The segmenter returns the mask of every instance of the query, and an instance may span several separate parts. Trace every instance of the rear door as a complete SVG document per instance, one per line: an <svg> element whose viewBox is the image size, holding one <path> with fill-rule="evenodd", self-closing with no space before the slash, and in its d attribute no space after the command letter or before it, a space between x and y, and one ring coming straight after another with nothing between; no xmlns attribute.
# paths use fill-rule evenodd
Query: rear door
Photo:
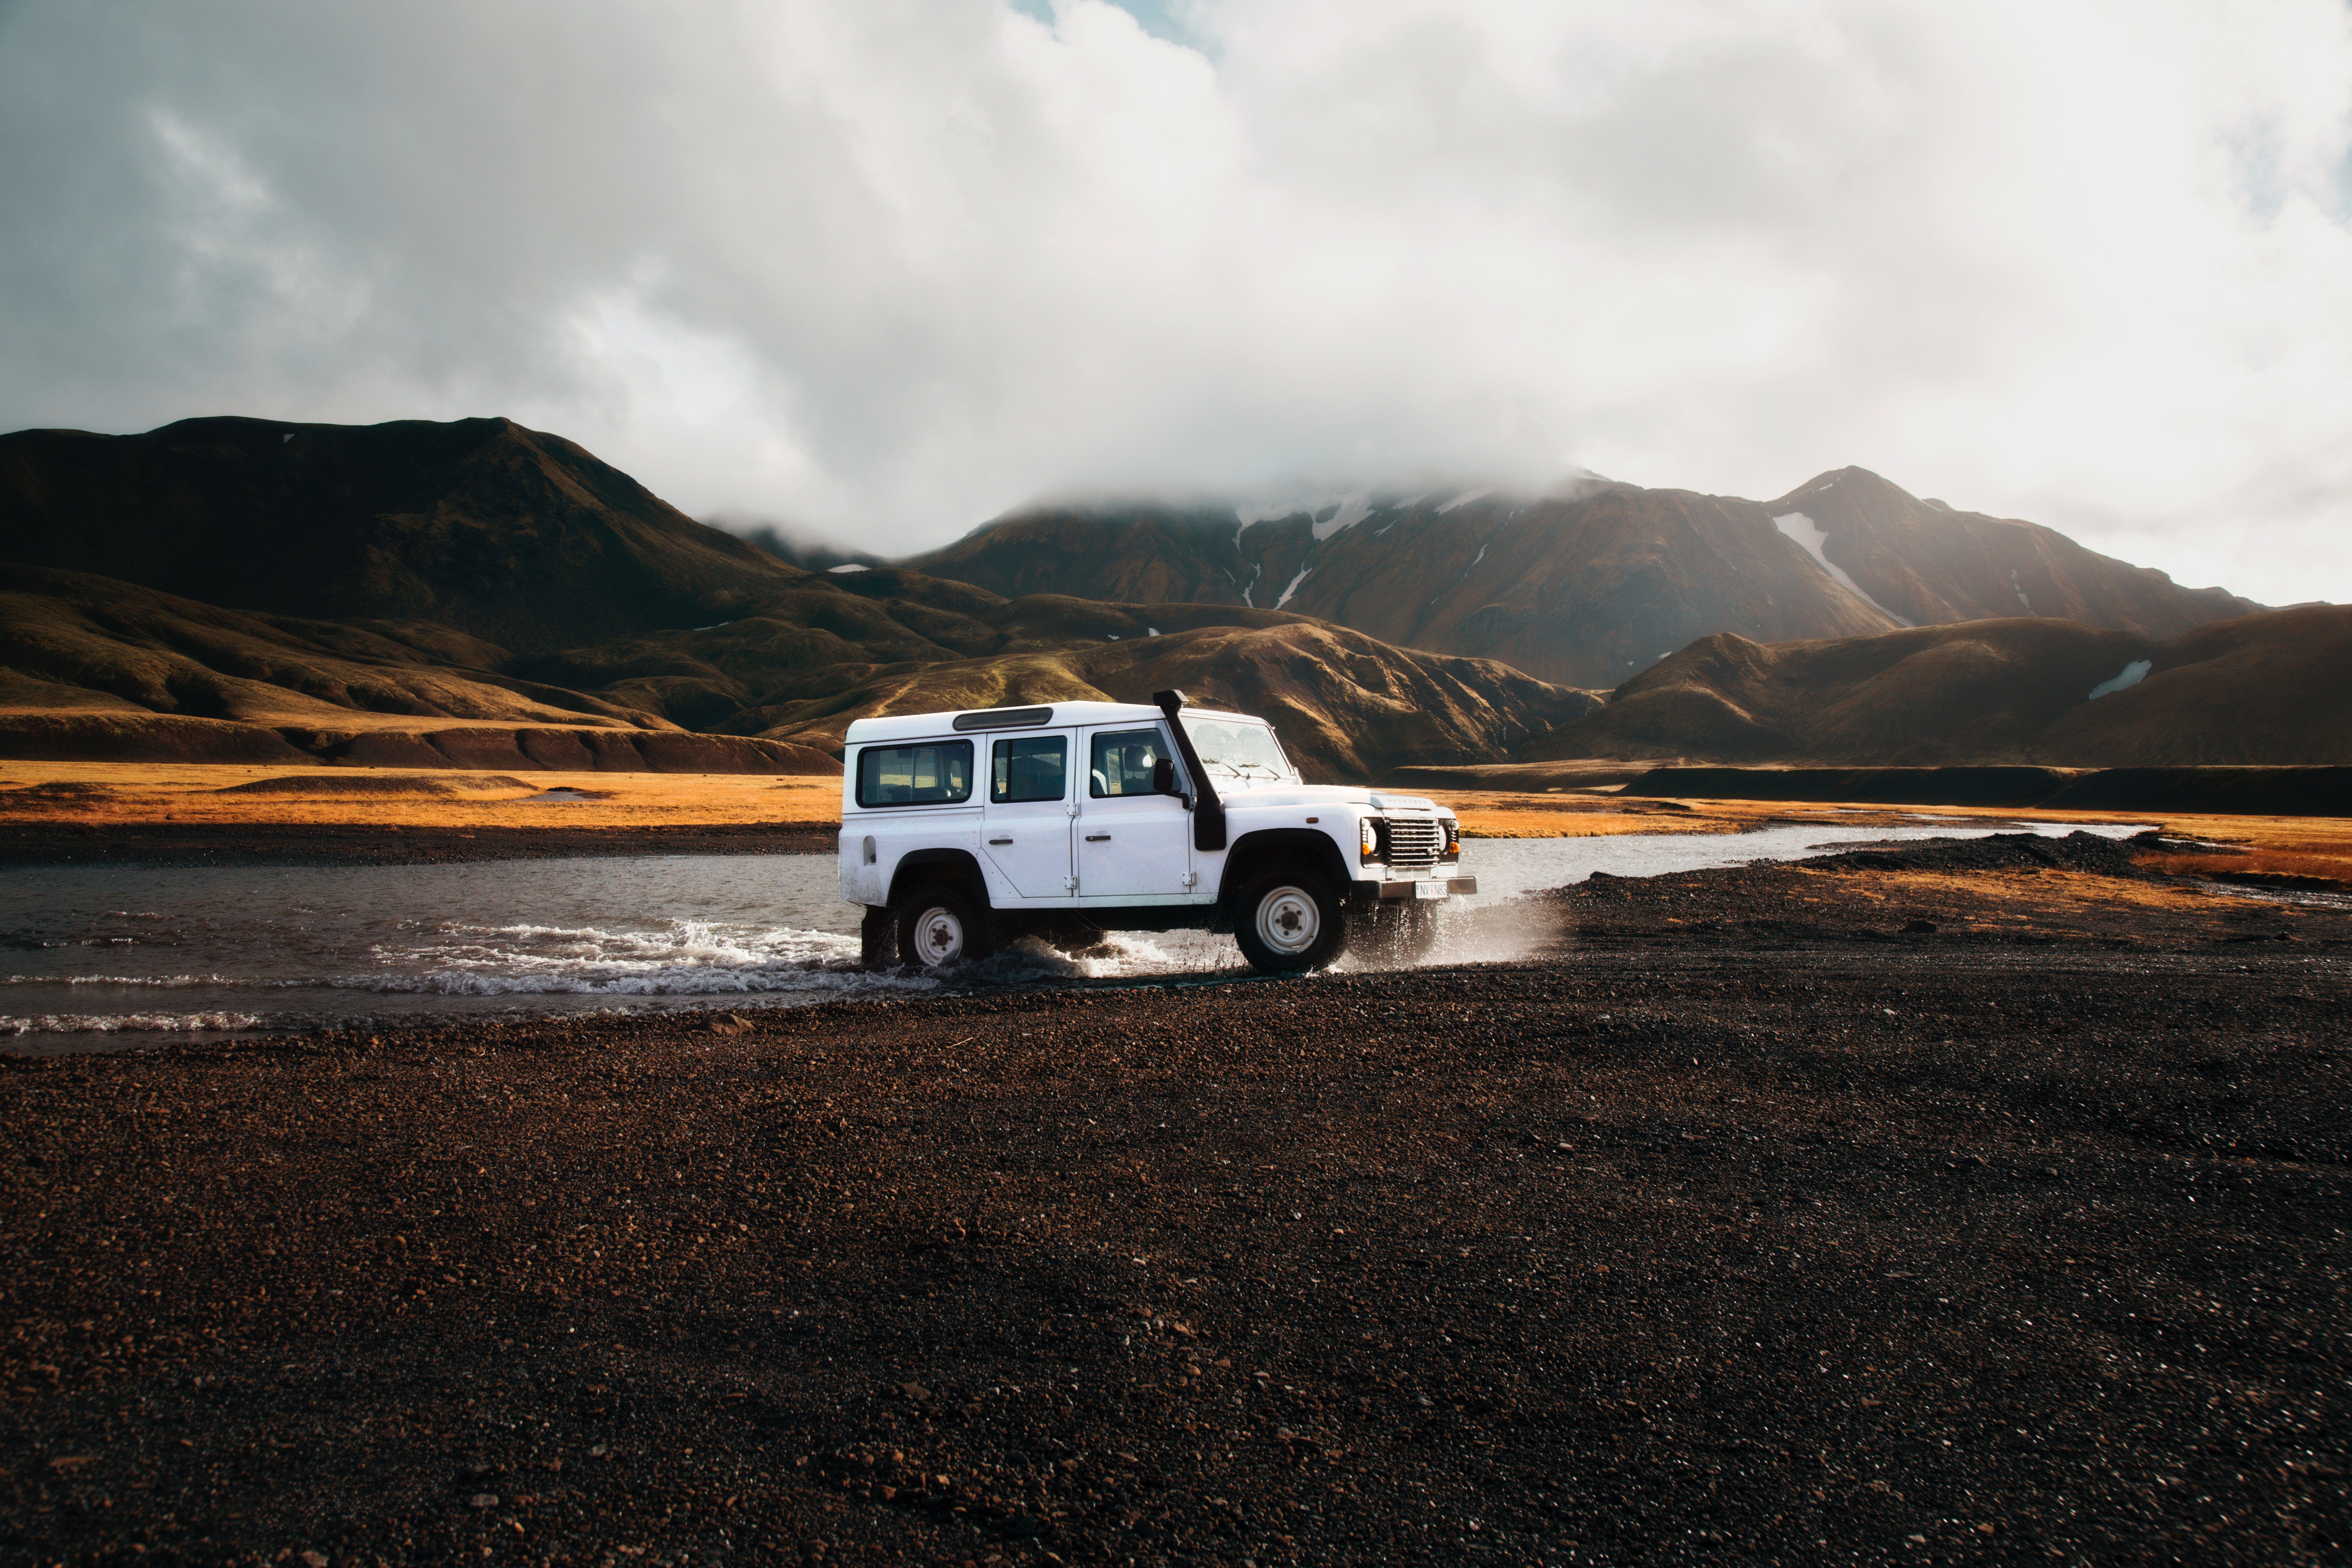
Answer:
<svg viewBox="0 0 2352 1568"><path fill-rule="evenodd" d="M1072 860L1071 731L992 737L986 742L983 849L1023 900L1067 900L1071 896Z"/></svg>
<svg viewBox="0 0 2352 1568"><path fill-rule="evenodd" d="M1180 795L1157 794L1150 789L1154 765L1163 758L1174 760L1179 791L1191 788L1163 723L1129 723L1082 731L1085 763L1078 795L1077 878L1081 906L1184 901L1193 891L1192 820Z"/></svg>

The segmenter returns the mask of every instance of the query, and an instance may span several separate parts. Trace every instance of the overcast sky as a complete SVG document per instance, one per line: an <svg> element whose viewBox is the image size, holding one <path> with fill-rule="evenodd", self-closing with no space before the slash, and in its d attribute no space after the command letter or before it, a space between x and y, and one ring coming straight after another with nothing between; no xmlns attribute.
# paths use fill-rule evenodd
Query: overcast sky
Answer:
<svg viewBox="0 0 2352 1568"><path fill-rule="evenodd" d="M772 518L887 552L929 546L1035 494L1091 488L1237 489L1386 475L1540 479L1582 465L1618 479L1768 499L1850 462L1957 505L2049 522L2105 551L2273 602L2352 598L2352 7L2343 0L836 0L824 4L0 0L0 424L130 431L209 412L352 422L499 413L575 438L689 511Z"/></svg>

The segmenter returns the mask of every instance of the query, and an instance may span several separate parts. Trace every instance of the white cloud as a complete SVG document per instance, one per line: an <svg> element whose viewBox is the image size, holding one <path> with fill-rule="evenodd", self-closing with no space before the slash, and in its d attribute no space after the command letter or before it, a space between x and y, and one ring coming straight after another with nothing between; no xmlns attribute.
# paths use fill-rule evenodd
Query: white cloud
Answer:
<svg viewBox="0 0 2352 1568"><path fill-rule="evenodd" d="M2352 596L2352 13L2336 0L1908 5L1864 0L1668 0L1579 5L1444 0L1177 0L1137 20L1100 0L564 5L447 0L362 9L278 3L114 6L29 0L0 14L0 145L12 171L10 242L0 249L0 424L131 429L204 411L354 420L503 412L577 438L690 510L769 514L884 550L919 548L1035 492L1102 486L1267 487L1433 473L1534 482L1581 464L1622 479L1768 497L1850 461L1957 504L2049 521L2103 549L2273 600Z"/></svg>

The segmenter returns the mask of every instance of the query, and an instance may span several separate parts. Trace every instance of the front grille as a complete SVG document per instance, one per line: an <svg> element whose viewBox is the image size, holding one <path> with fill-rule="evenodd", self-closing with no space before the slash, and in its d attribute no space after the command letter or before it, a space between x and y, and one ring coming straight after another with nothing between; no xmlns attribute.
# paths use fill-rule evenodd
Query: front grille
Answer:
<svg viewBox="0 0 2352 1568"><path fill-rule="evenodd" d="M1388 823L1388 863L1391 869L1402 871L1427 870L1438 862L1444 842L1443 829L1437 822L1391 819Z"/></svg>

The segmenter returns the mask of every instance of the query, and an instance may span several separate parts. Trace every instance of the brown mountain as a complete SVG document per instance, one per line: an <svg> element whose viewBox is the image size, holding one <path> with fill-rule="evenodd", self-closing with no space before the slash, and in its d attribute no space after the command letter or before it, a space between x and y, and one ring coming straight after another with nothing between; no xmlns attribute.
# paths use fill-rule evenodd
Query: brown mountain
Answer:
<svg viewBox="0 0 2352 1568"><path fill-rule="evenodd" d="M2298 682L2325 672L2328 641L2280 642L2291 616L2208 626L2237 602L2089 553L2044 528L1951 512L1852 469L1768 504L1591 481L1549 495L1355 496L1292 509L1034 512L990 526L911 569L804 572L685 516L571 443L497 419L348 427L208 418L124 438L31 431L0 440L0 751L17 755L299 753L314 759L498 765L688 765L689 731L837 752L845 724L864 714L1066 697L1139 697L1165 685L1270 714L1318 777L1376 777L1391 768L1527 755L2075 760L2210 751L2210 761L2265 760L2292 745ZM2010 619L1860 637L1906 619L1996 613L2005 595L2037 612L2062 610L2105 624ZM2093 703L2081 693L2143 658L2158 673ZM1548 667L1622 689L1614 701L1523 673ZM811 766L811 753L748 746L742 765ZM2137 720L2163 693L2162 721Z"/></svg>
<svg viewBox="0 0 2352 1568"><path fill-rule="evenodd" d="M1823 558L1901 623L1918 626L2024 616L2066 619L2162 638L2208 622L2250 614L2264 607L2218 588L2182 589L2161 571L2130 565L2091 552L2057 531L2037 524L1955 510L1939 500L1920 500L1865 469L1851 468L1823 475L1765 507L1775 520L1803 519L1824 535ZM1790 521L1779 525L1801 538L1804 531Z"/></svg>
<svg viewBox="0 0 2352 1568"><path fill-rule="evenodd" d="M1604 707L1519 749L1521 760L1678 758L1728 763L1792 762L1906 766L2021 763L2077 767L2352 763L2352 606L2308 606L2213 622L2163 639L2059 620L2016 618L1907 629L1863 637L1761 645L1730 634L1707 637L1617 689Z"/></svg>
<svg viewBox="0 0 2352 1568"><path fill-rule="evenodd" d="M1078 700L1146 700L1150 691L1178 685L1200 702L1226 704L1272 718L1310 777L1376 779L1393 766L1486 758L1599 706L1598 695L1544 683L1497 662L1417 653L1286 612L1200 605L1118 605L1045 595L1006 600L971 586L894 570L845 577L875 625L864 629L845 613L824 627L763 616L701 630L665 632L510 662L509 670L638 704L683 722L839 751L848 723L876 714ZM920 619L933 642L909 649L877 627Z"/></svg>
<svg viewBox="0 0 2352 1568"><path fill-rule="evenodd" d="M1137 695L1178 679L1207 700L1265 701L1304 759L1328 777L1491 755L1597 705L1594 695L1554 687L1502 666L1402 651L1291 613L1233 605L1134 605L1038 594L1013 597L906 570L805 573L680 514L571 443L499 420L346 427L208 418L125 438L33 431L0 438L0 755L255 759L268 757L493 767L674 765L686 754L798 771L862 714L1045 696ZM743 739L692 748L685 730ZM635 736L616 751L605 730Z"/></svg>
<svg viewBox="0 0 2352 1568"><path fill-rule="evenodd" d="M1117 606L1045 596L1006 602L961 584L891 579L887 600L818 595L829 626L758 616L704 630L656 633L564 654L522 658L428 623L331 623L232 611L89 574L0 564L0 756L251 763L317 761L393 765L805 773L831 768L849 722L873 714L1079 699L1139 700L1170 685L1274 718L1300 763L1319 779L1374 779L1395 766L1475 761L1599 706L1594 695L1549 686L1493 662L1412 653L1290 614L1213 606ZM908 634L894 610L971 649L961 657ZM961 615L898 595L925 592L964 602ZM723 732L689 734L670 715ZM877 659L877 647L914 657Z"/></svg>
<svg viewBox="0 0 2352 1568"><path fill-rule="evenodd" d="M0 560L108 575L224 606L333 620L376 618L431 621L509 648L532 650L663 626L711 624L744 613L769 595L819 579L680 512L572 443L497 418L346 426L219 417L184 420L140 436L35 429L0 437Z"/></svg>
<svg viewBox="0 0 2352 1568"><path fill-rule="evenodd" d="M1769 503L1588 479L1538 496L1460 488L1417 496L1333 495L1289 508L1094 503L1037 507L1010 515L905 565L1011 595L1045 593L1143 603L1174 601L1280 606L1331 621L1400 646L1498 659L1550 681L1611 688L1696 638L1722 631L1765 642L1862 635L1910 624L2031 614L2058 616L2157 637L2260 607L2216 589L2182 590L2159 573L2098 555L2039 525L1961 512L1915 498L1866 470L1848 468Z"/></svg>
<svg viewBox="0 0 2352 1568"><path fill-rule="evenodd" d="M498 673L505 651L430 624L315 622L228 610L92 574L0 564L0 755L24 758L259 763L322 760L396 765L799 773L825 771L831 762L823 752L786 744L688 734L660 716L596 697Z"/></svg>

